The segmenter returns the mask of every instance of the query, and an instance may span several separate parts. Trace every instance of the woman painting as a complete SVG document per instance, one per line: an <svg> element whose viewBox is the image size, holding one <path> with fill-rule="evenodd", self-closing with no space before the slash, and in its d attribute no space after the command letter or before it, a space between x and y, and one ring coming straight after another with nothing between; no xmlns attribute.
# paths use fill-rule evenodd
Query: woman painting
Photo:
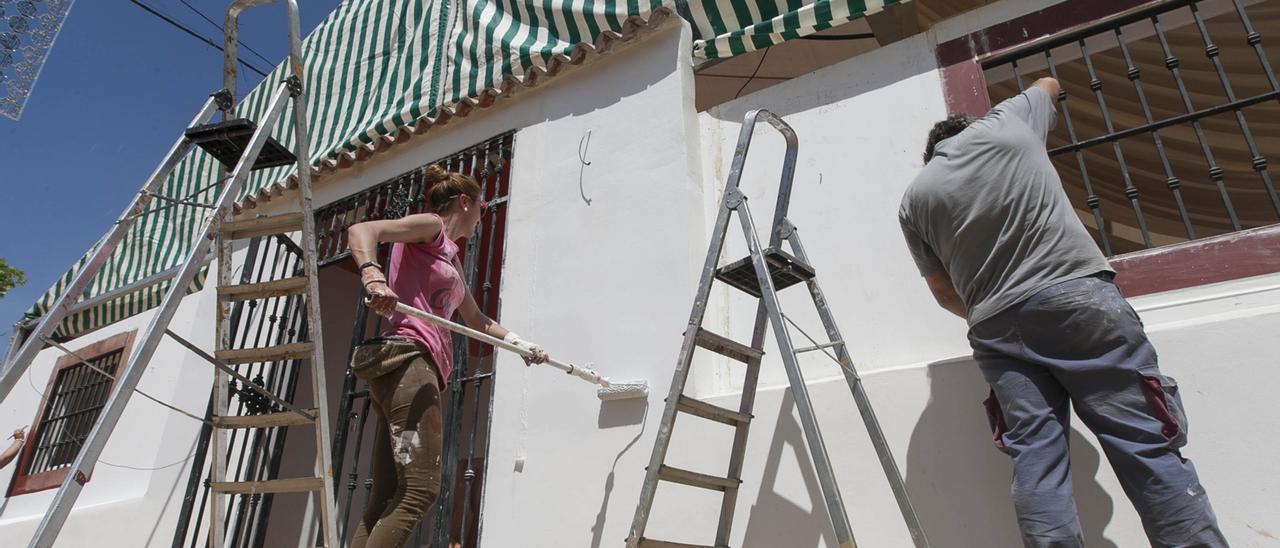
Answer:
<svg viewBox="0 0 1280 548"><path fill-rule="evenodd" d="M542 363L549 358L541 348L520 338L481 312L462 280L456 240L472 236L486 207L481 188L473 178L432 165L427 168L427 213L410 215L396 220L375 220L356 224L347 229L349 247L370 300L370 309L389 319L389 327L378 337L358 346L351 363L356 375L368 383L369 393L380 420L373 456L373 485L366 508L352 540L352 548L401 548L439 493L442 444L442 415L440 395L452 368L452 335L444 328L394 311L399 301L443 318L451 318L456 310L468 326L533 352L527 363ZM379 243L392 243L389 262L385 267L376 262Z"/></svg>

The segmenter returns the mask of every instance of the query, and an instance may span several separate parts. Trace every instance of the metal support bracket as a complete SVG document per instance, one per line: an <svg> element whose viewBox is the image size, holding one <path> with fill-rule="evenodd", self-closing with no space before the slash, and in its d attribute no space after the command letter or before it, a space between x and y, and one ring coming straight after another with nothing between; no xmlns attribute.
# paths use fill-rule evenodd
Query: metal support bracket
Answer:
<svg viewBox="0 0 1280 548"><path fill-rule="evenodd" d="M724 199L725 205L728 209L735 210L739 208L742 204L746 202L747 198L738 188L733 188L726 192Z"/></svg>
<svg viewBox="0 0 1280 548"><path fill-rule="evenodd" d="M776 231L780 240L788 240L796 233L796 227L788 218L783 218L778 221Z"/></svg>
<svg viewBox="0 0 1280 548"><path fill-rule="evenodd" d="M302 81L296 76L291 75L283 80L283 82L286 86L291 97L296 98L302 95L303 91Z"/></svg>
<svg viewBox="0 0 1280 548"><path fill-rule="evenodd" d="M229 112L234 106L234 95L232 91L227 89L222 89L212 94L211 94L219 110L225 112Z"/></svg>

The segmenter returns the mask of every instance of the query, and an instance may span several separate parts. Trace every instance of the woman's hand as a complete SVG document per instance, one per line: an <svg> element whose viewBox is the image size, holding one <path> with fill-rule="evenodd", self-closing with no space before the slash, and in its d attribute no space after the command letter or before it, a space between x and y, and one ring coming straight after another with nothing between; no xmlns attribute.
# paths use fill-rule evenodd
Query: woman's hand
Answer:
<svg viewBox="0 0 1280 548"><path fill-rule="evenodd" d="M521 355L527 366L537 363L544 363L549 360L549 356L539 345L523 340L520 336L513 332L508 332L504 338L506 342L530 353L530 356Z"/></svg>
<svg viewBox="0 0 1280 548"><path fill-rule="evenodd" d="M377 314L384 317L390 317L399 301L398 295L382 280L373 280L365 286L369 295L369 307Z"/></svg>
<svg viewBox="0 0 1280 548"><path fill-rule="evenodd" d="M549 356L540 346L531 344L529 350L533 353L533 357L525 357L523 358L527 366L537 363L545 363L550 359Z"/></svg>

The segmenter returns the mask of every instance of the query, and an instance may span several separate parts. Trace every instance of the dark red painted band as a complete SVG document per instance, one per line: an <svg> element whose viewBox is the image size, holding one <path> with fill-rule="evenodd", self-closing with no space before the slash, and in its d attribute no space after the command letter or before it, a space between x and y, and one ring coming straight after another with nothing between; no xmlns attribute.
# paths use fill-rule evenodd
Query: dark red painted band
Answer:
<svg viewBox="0 0 1280 548"><path fill-rule="evenodd" d="M1116 282L1125 296L1131 297L1280 272L1280 224L1132 253L1112 259L1111 264L1117 272Z"/></svg>

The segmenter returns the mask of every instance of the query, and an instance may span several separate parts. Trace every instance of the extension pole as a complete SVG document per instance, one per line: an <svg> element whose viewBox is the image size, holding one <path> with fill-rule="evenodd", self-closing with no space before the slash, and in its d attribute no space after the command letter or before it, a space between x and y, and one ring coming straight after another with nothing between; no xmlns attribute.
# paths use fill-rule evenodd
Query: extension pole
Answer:
<svg viewBox="0 0 1280 548"><path fill-rule="evenodd" d="M402 303L397 303L395 309L399 313L433 323L458 334L513 352L525 358L531 358L533 353L525 349L484 333L429 313ZM610 380L592 369L565 363L549 358L546 364L561 370L569 374L606 389L627 387L635 383L611 383ZM643 394L637 395L647 395L647 384Z"/></svg>

